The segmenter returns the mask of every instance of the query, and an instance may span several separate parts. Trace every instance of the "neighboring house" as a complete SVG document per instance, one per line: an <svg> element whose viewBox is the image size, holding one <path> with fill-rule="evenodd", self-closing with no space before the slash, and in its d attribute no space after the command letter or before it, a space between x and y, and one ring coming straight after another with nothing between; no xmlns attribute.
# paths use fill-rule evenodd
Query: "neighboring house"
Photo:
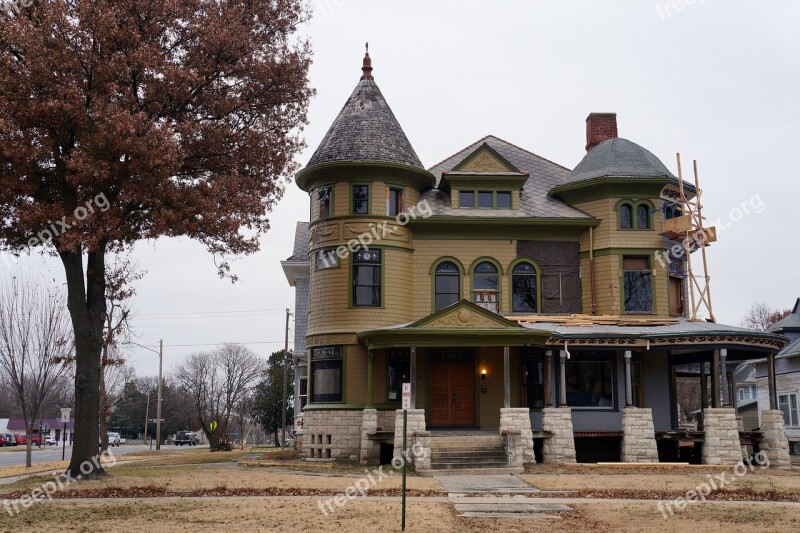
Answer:
<svg viewBox="0 0 800 533"><path fill-rule="evenodd" d="M731 370L732 382L735 383L735 394L737 414L742 418L744 431L750 431L754 430L760 426L759 415L759 411L757 399L757 386L755 365L751 363L744 363Z"/></svg>
<svg viewBox="0 0 800 533"><path fill-rule="evenodd" d="M792 311L789 315L769 328L770 332L782 335L790 339L791 343L782 350L775 358L775 378L777 393L777 406L783 413L787 436L790 442L792 455L800 455L800 298L798 298ZM756 377L758 385L758 396L759 410L768 409L770 404L769 398L767 362L762 360L756 363Z"/></svg>
<svg viewBox="0 0 800 533"><path fill-rule="evenodd" d="M617 137L616 114L591 114L586 122L587 154L574 171L494 136L485 136L426 170L373 79L368 55L358 84L295 183L311 198L311 223L298 225L298 239L308 238L309 265L300 265L306 256L292 256L290 282L300 288L299 273L308 267L309 295L307 335L308 403L304 409L303 453L314 458L349 458L372 464L385 459L386 447L399 454L402 384L410 382L409 443L461 437L459 431L482 431L495 444L503 431L510 464L515 461L508 435L520 432L525 461L533 461L534 445L548 463L609 457L629 461L657 461L656 435L664 461L677 451L678 412L675 398L677 366L693 364L708 370L753 357L751 353L775 354L787 344L783 336L687 318L686 264L669 253L674 235L661 231L662 221L682 215L675 202L681 182L655 155L631 141ZM730 437L702 447L704 461L731 463L742 459L733 408L706 412ZM727 373L719 372L709 380L714 391L727 391ZM732 405L728 394L709 394L711 406ZM420 462L418 470L439 468L435 455L430 465ZM306 252L300 242L294 252ZM692 195L694 186L682 184Z"/></svg>
<svg viewBox="0 0 800 533"><path fill-rule="evenodd" d="M32 436L35 437L39 436L39 431L40 427L48 429L41 432L43 436L51 436L60 444L64 438L68 444L72 444L74 436L74 419L70 419L66 426L66 432L64 432L64 425L60 418L41 419L32 430ZM17 418L11 418L8 423L8 432L16 434L25 434L25 424L23 419Z"/></svg>
<svg viewBox="0 0 800 533"><path fill-rule="evenodd" d="M283 269L289 285L295 288L293 359L295 367L294 402L294 430L296 435L302 435L303 421L302 409L307 404L307 374L306 340L308 317L309 293L309 253L308 222L297 222L293 251L292 255L281 263Z"/></svg>

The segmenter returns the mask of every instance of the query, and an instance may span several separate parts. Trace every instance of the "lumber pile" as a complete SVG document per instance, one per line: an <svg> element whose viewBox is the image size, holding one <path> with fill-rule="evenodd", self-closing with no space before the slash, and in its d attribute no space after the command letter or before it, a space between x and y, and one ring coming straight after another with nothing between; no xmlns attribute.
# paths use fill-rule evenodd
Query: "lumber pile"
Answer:
<svg viewBox="0 0 800 533"><path fill-rule="evenodd" d="M610 315L597 315L571 314L567 315L550 316L544 315L508 316L507 319L523 324L528 323L554 323L569 326L586 326L601 325L625 327L625 326L642 327L668 326L678 324L678 319L666 317L645 317Z"/></svg>

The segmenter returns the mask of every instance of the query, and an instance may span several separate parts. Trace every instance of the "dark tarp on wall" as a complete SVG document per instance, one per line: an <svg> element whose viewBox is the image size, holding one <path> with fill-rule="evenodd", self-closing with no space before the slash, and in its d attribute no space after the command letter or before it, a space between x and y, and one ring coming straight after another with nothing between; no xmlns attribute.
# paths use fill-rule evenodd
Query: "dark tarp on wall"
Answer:
<svg viewBox="0 0 800 533"><path fill-rule="evenodd" d="M564 241L518 241L516 254L520 257L529 257L538 262L542 271L542 280L541 309L542 313L583 313L580 271L579 243Z"/></svg>

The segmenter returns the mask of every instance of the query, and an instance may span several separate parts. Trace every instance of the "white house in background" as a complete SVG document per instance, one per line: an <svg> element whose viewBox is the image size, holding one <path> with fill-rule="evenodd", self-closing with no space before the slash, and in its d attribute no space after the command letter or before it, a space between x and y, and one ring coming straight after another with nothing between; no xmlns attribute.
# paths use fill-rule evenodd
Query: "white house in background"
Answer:
<svg viewBox="0 0 800 533"><path fill-rule="evenodd" d="M791 343L775 356L775 372L776 390L778 398L778 408L783 412L786 431L790 444L790 450L793 455L800 455L800 298L798 298L791 314L769 328L769 332L779 334L789 338ZM769 402L767 364L765 360L759 360L756 364L756 376L759 411L769 408Z"/></svg>
<svg viewBox="0 0 800 533"><path fill-rule="evenodd" d="M10 419L6 418L0 418L0 433L8 433L8 423Z"/></svg>

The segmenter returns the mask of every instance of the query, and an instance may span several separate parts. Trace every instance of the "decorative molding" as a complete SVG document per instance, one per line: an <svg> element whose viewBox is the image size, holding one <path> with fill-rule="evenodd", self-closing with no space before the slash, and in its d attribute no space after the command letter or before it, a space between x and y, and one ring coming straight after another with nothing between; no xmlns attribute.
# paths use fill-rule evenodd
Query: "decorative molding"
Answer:
<svg viewBox="0 0 800 533"><path fill-rule="evenodd" d="M649 340L651 345L703 345L726 344L738 344L758 346L769 346L780 350L785 346L785 342L778 339L740 335L727 335L711 336L707 335L695 336L686 335L681 336L654 338L649 337L635 338L601 338L603 337L573 339L565 337L549 336L545 344L556 346L561 345L567 340L571 346L638 346L643 345Z"/></svg>
<svg viewBox="0 0 800 533"><path fill-rule="evenodd" d="M508 172L512 170L496 158L486 150L483 150L461 168L459 170L466 172Z"/></svg>
<svg viewBox="0 0 800 533"><path fill-rule="evenodd" d="M321 335L308 336L307 340L307 347L311 348L312 347L332 345L347 345L358 344L358 342L356 334L325 334Z"/></svg>
<svg viewBox="0 0 800 533"><path fill-rule="evenodd" d="M482 327L504 329L503 325L495 321L468 308L462 307L423 325L424 328L431 327Z"/></svg>
<svg viewBox="0 0 800 533"><path fill-rule="evenodd" d="M321 226L315 226L310 229L310 240L313 245L328 241L337 240L339 236L339 227L338 223Z"/></svg>

